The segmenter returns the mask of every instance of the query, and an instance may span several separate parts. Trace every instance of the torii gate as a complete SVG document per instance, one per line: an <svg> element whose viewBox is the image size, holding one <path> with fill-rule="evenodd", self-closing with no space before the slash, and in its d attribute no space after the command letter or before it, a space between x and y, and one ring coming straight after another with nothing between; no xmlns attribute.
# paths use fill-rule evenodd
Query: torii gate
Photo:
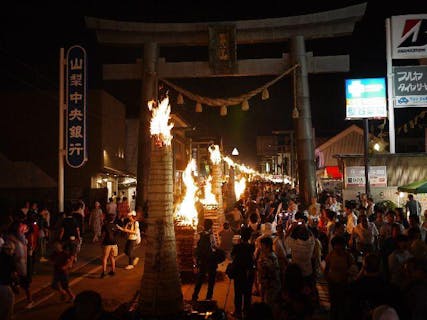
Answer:
<svg viewBox="0 0 427 320"><path fill-rule="evenodd" d="M306 205L316 193L316 180L310 104L309 99L308 73L333 72L344 72L349 70L349 56L314 57L305 51L305 39L325 38L348 35L353 32L355 22L364 15L366 4L331 11L294 17L230 22L202 23L144 23L112 21L86 17L87 26L96 31L100 43L118 46L135 46L144 48L142 60L134 64L104 65L103 76L104 80L142 79L142 99L140 109L139 141L138 145L137 200L140 204L148 195L157 202L157 193L146 190L149 179L151 141L149 132L147 101L157 97L157 78L164 78L280 75L292 65L299 65L295 77L296 94L295 99L299 114L294 123L297 140L297 151L300 186L303 201ZM171 214L171 188L156 185L156 192L165 191L161 198L169 201L161 206L165 212L157 210L148 218L147 241L151 241L147 248L139 301L139 308L142 315L157 316L166 316L182 314L183 302L176 260L176 250L173 224ZM291 39L291 54L274 59L254 59L237 61L235 49L238 44L252 44L285 41ZM182 62L170 63L158 57L159 46L205 46L209 44L212 49L212 42L219 44L211 55L210 62ZM221 41L225 39L232 44L224 54ZM162 171L157 162L155 172Z"/></svg>
<svg viewBox="0 0 427 320"><path fill-rule="evenodd" d="M325 56L315 56L305 51L305 39L330 38L351 35L356 22L362 18L366 9L366 3L344 8L306 15L278 18L224 22L176 23L149 23L117 21L86 17L86 26L96 31L98 41L104 45L142 47L144 56L134 64L107 64L103 66L103 80L142 80L142 99L140 109L140 116L137 176L138 180L137 193L137 200L140 205L146 197L145 188L148 178L149 159L147 149L149 134L147 101L157 98L157 78L189 78L280 75L292 65L299 64L296 74L296 105L298 106L299 116L294 123L296 138L300 192L303 203L309 205L311 197L316 196L316 180L310 103L309 96L308 73L349 72L349 55ZM237 60L231 73L213 69L209 61L178 62L168 62L158 54L160 46L174 47L179 46L208 46L210 41L209 33L216 27L231 27L235 29L235 45L244 44L253 44L291 41L291 52L278 58Z"/></svg>

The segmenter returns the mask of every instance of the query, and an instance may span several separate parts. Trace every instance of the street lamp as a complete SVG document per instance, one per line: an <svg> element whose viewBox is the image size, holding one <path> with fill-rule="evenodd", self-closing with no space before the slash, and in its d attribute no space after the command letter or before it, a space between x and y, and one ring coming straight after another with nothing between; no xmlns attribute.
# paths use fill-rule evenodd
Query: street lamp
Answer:
<svg viewBox="0 0 427 320"><path fill-rule="evenodd" d="M376 151L380 151L381 147L379 143L378 142L374 144L373 149Z"/></svg>
<svg viewBox="0 0 427 320"><path fill-rule="evenodd" d="M234 156L238 156L239 154L239 152L236 147L232 150L232 153L230 153Z"/></svg>

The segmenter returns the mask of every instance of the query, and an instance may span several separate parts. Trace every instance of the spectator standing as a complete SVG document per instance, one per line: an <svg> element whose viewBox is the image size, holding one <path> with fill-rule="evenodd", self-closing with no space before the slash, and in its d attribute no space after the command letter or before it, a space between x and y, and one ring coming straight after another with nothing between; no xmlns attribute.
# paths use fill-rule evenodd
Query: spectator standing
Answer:
<svg viewBox="0 0 427 320"><path fill-rule="evenodd" d="M27 261L28 261L28 255L27 240L25 234L28 230L28 226L24 223L16 221L10 226L10 231L8 235L8 239L13 242L15 249L15 258L20 287L24 289L26 295L27 301L26 309L30 309L33 307L34 303L32 299L32 295L30 289L31 281L32 279L29 273Z"/></svg>
<svg viewBox="0 0 427 320"><path fill-rule="evenodd" d="M111 272L110 270L109 275L115 275L115 258L118 254L118 245L116 237L118 230L119 230L114 223L116 214L112 213L109 213L105 222L102 227L101 235L101 239L103 251L103 258L102 262L103 270L101 274L101 278L104 278L106 272L107 266L107 261L110 260Z"/></svg>
<svg viewBox="0 0 427 320"><path fill-rule="evenodd" d="M241 233L241 242L233 247L231 254L235 271L234 284L234 311L233 316L236 318L242 318L242 316L247 316L251 304L252 292L252 287L254 279L254 272L255 266L253 257L255 248L253 244L249 244L249 240L251 235L251 228L242 228Z"/></svg>
<svg viewBox="0 0 427 320"><path fill-rule="evenodd" d="M277 257L273 251L273 242L272 238L268 236L263 238L260 240L261 246L261 253L257 263L258 280L259 280L261 288L261 293L262 301L269 305L273 311L273 315L278 315L279 309L279 302L281 286L280 273L280 269Z"/></svg>
<svg viewBox="0 0 427 320"><path fill-rule="evenodd" d="M368 319L375 308L383 304L388 304L398 308L404 300L400 296L400 291L396 288L388 284L383 278L380 273L380 268L381 260L378 254L368 253L364 258L362 268L357 279L352 283L350 285L349 289L348 306L349 306L346 318L353 320Z"/></svg>
<svg viewBox="0 0 427 320"><path fill-rule="evenodd" d="M83 201L81 200L79 200L72 203L72 215L78 225L80 233L83 234L84 220L84 215L85 217L84 211L85 213L85 207L86 207Z"/></svg>
<svg viewBox="0 0 427 320"><path fill-rule="evenodd" d="M308 210L309 218L308 216L309 222L313 222L311 221L316 220L318 220L320 216L320 205L317 201L317 199L316 197L312 197L310 207L309 205ZM316 221L316 225L317 225L317 221Z"/></svg>
<svg viewBox="0 0 427 320"><path fill-rule="evenodd" d="M78 250L79 246L81 242L80 238L81 238L79 225L73 216L72 212L67 212L66 215L62 221L60 229L59 238L63 245L64 250L68 252L72 257L73 255L74 262L77 262Z"/></svg>
<svg viewBox="0 0 427 320"><path fill-rule="evenodd" d="M233 242L234 232L231 230L230 225L228 222L224 222L223 227L221 231L219 231L220 245L219 247L226 252L227 257L229 260L231 251L233 248Z"/></svg>
<svg viewBox="0 0 427 320"><path fill-rule="evenodd" d="M92 242L96 242L100 240L101 234L101 230L104 218L102 209L100 203L97 201L95 201L94 207L91 212L89 219L89 226L93 233L93 237Z"/></svg>
<svg viewBox="0 0 427 320"><path fill-rule="evenodd" d="M50 214L47 208L46 207L42 207L40 211L40 214L38 220L39 232L40 262L48 262L47 255L47 244L49 236L49 222Z"/></svg>
<svg viewBox="0 0 427 320"><path fill-rule="evenodd" d="M353 232L353 228L357 225L357 217L354 212L354 207L349 201L345 206L346 227L346 231L349 238Z"/></svg>
<svg viewBox="0 0 427 320"><path fill-rule="evenodd" d="M273 239L273 250L276 255L277 256L280 269L280 277L283 287L284 281L285 271L288 264L287 251L286 252L285 241L285 236L283 226L282 224L277 224L276 228L276 232Z"/></svg>
<svg viewBox="0 0 427 320"><path fill-rule="evenodd" d="M414 215L421 216L421 212L422 208L421 207L421 203L417 200L415 199L413 194L409 194L408 196L408 200L405 205L406 210L409 215Z"/></svg>
<svg viewBox="0 0 427 320"><path fill-rule="evenodd" d="M60 241L54 241L54 250L50 257L50 259L53 264L52 288L57 291L58 291L61 297L61 300L65 300L68 295L69 301L73 301L75 296L74 295L69 287L69 272L72 266L73 262L73 258L70 254L63 250L63 247Z"/></svg>
<svg viewBox="0 0 427 320"><path fill-rule="evenodd" d="M366 215L363 214L358 217L358 224L353 228L353 232L351 236L350 241L351 247L356 249L360 253L364 253L373 252L377 250L378 244L378 239L379 233L374 223L372 222L368 222L368 219Z"/></svg>
<svg viewBox="0 0 427 320"><path fill-rule="evenodd" d="M118 215L119 223L120 226L124 226L126 223L126 218L128 218L128 214L131 212L127 197L123 197L121 201L117 204Z"/></svg>
<svg viewBox="0 0 427 320"><path fill-rule="evenodd" d="M217 268L217 264L214 257L213 252L217 247L216 241L212 231L213 223L212 219L204 219L204 230L199 233L199 237L198 248L196 251L196 261L198 268L198 272L195 285L194 291L192 295L192 301L197 301L200 290L204 279L206 274L208 275L208 288L206 296L206 300L210 300L212 299L215 282L216 272Z"/></svg>
<svg viewBox="0 0 427 320"><path fill-rule="evenodd" d="M112 197L110 197L108 202L106 206L107 215L108 214L113 214L116 218L117 212L117 204Z"/></svg>
<svg viewBox="0 0 427 320"><path fill-rule="evenodd" d="M17 272L17 267L14 255L15 247L12 241L8 241L3 244L0 253L0 315L0 319L10 320L12 318L15 300L13 289L12 289L17 280L18 275Z"/></svg>
<svg viewBox="0 0 427 320"><path fill-rule="evenodd" d="M395 221L403 226L403 228L402 230L409 228L409 224L408 220L407 215L404 211L403 208L399 208L399 207L395 209ZM412 216L417 216L418 218L418 215L409 215Z"/></svg>
<svg viewBox="0 0 427 320"><path fill-rule="evenodd" d="M301 269L304 277L306 281L311 282L312 276L313 276L312 259L314 251L315 241L314 237L311 233L306 226L303 221L296 221L292 223L285 236L287 244L291 251L291 257L292 263L296 263Z"/></svg>
<svg viewBox="0 0 427 320"><path fill-rule="evenodd" d="M138 262L139 258L134 256L134 249L137 243L138 236L138 232L140 232L139 225L138 221L136 221L136 213L137 212L133 211L128 213L128 217L129 221L124 228L119 225L116 225L117 228L127 234L127 240L125 246L125 253L128 257L128 265L124 268L127 270L133 269Z"/></svg>
<svg viewBox="0 0 427 320"><path fill-rule="evenodd" d="M329 253L325 260L326 262L324 273L328 283L329 294L331 306L330 313L330 320L338 320L345 319L345 300L347 288L349 280L350 269L354 263L354 260L350 253L346 251L346 242L345 238L337 236L332 241L332 246L333 250Z"/></svg>
<svg viewBox="0 0 427 320"><path fill-rule="evenodd" d="M309 286L305 283L301 268L296 264L290 263L287 268L285 274L285 278L282 296L283 296L281 316L280 319L310 319L314 311L314 307Z"/></svg>
<svg viewBox="0 0 427 320"><path fill-rule="evenodd" d="M394 285L398 286L402 284L404 279L403 276L404 276L403 267L406 261L410 259L412 255L409 250L409 241L408 236L401 234L396 237L397 247L388 257L388 263L390 275L390 282Z"/></svg>

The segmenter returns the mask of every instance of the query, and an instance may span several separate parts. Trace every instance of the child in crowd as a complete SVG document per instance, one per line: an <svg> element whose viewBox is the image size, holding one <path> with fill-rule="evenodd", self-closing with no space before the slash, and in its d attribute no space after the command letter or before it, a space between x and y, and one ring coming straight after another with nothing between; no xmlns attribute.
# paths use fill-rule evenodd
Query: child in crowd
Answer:
<svg viewBox="0 0 427 320"><path fill-rule="evenodd" d="M230 225L228 222L223 222L223 227L221 231L219 231L220 243L220 248L224 250L225 251L227 255L227 259L230 259L230 254L233 247L233 242L234 232L231 230Z"/></svg>
<svg viewBox="0 0 427 320"><path fill-rule="evenodd" d="M60 293L61 297L61 300L65 300L68 294L69 301L73 301L75 297L70 288L69 287L69 272L71 268L73 262L73 258L70 254L63 250L61 242L57 241L54 244L54 250L50 257L50 260L53 264L54 269L53 272L52 288Z"/></svg>

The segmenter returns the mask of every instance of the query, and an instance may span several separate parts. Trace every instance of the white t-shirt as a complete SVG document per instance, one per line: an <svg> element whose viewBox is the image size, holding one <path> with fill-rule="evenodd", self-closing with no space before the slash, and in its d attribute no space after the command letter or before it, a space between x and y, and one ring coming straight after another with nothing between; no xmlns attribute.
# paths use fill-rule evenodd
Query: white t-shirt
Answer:
<svg viewBox="0 0 427 320"><path fill-rule="evenodd" d="M294 239L290 236L286 239L286 243L289 247L291 251L291 259L292 263L296 263L301 269L304 277L312 274L313 272L311 258L313 254L315 243L314 237L311 235L306 241L299 239Z"/></svg>
<svg viewBox="0 0 427 320"><path fill-rule="evenodd" d="M138 221L134 221L136 222L130 222L126 225L126 229L133 230L131 231L135 231L139 228L139 224ZM137 240L137 233L128 233L128 240Z"/></svg>
<svg viewBox="0 0 427 320"><path fill-rule="evenodd" d="M377 238L379 234L379 233L374 223L372 222L368 222L368 228L366 229L360 224L353 228L353 235L357 238L360 243L367 244L373 244L376 236Z"/></svg>

